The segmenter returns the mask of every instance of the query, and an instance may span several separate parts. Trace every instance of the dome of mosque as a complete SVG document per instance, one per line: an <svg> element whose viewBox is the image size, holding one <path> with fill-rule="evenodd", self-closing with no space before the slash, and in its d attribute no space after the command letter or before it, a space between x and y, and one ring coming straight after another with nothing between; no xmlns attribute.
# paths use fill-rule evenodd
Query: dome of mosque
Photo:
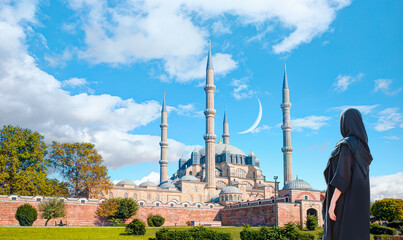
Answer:
<svg viewBox="0 0 403 240"><path fill-rule="evenodd" d="M152 186L150 187L155 187L158 185L156 184L155 183L150 181L147 181L142 183L138 186L143 187L147 187Z"/></svg>
<svg viewBox="0 0 403 240"><path fill-rule="evenodd" d="M311 185L307 182L301 179L298 179L298 178L291 181L284 185L284 186L282 190L288 189L305 190L312 190L312 189Z"/></svg>
<svg viewBox="0 0 403 240"><path fill-rule="evenodd" d="M215 146L215 153L218 154L218 155L223 153L224 151L231 154L241 155L245 155L245 153L243 151L236 147L232 145L220 143L216 143ZM205 148L203 148L199 151L201 155L201 156L205 156Z"/></svg>
<svg viewBox="0 0 403 240"><path fill-rule="evenodd" d="M232 186L228 186L224 188L223 188L220 193L221 194L242 194L242 191L236 187Z"/></svg>
<svg viewBox="0 0 403 240"><path fill-rule="evenodd" d="M119 181L116 185L136 185L133 181L129 180L123 180Z"/></svg>
<svg viewBox="0 0 403 240"><path fill-rule="evenodd" d="M171 182L166 181L162 183L159 185L159 187L164 188L173 188L176 186Z"/></svg>
<svg viewBox="0 0 403 240"><path fill-rule="evenodd" d="M190 175L186 175L180 178L182 179L179 180L184 181L195 181L199 182L198 178L194 177L196 176Z"/></svg>

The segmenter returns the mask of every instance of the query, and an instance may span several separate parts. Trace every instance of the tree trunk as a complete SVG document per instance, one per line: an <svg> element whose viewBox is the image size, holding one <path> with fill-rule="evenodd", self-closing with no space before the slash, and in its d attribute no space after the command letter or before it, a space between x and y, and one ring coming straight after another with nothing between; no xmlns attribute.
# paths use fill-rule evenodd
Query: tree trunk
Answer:
<svg viewBox="0 0 403 240"><path fill-rule="evenodd" d="M45 225L46 227L50 219L47 219L46 223L45 221Z"/></svg>

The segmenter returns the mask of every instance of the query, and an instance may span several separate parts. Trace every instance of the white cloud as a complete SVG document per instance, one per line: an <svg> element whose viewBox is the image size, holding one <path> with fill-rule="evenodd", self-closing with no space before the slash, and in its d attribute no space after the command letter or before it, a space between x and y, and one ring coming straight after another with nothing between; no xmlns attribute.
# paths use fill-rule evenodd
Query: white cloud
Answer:
<svg viewBox="0 0 403 240"><path fill-rule="evenodd" d="M327 121L330 120L330 117L322 116L307 116L307 117L291 120L292 127L297 131L301 131L305 128L311 129L314 130L318 130L322 127L326 125L327 125Z"/></svg>
<svg viewBox="0 0 403 240"><path fill-rule="evenodd" d="M73 19L73 23L69 24L68 32L72 31L72 26L82 27L85 33L85 40L86 48L80 52L79 56L95 63L124 64L155 59L162 60L165 66L165 70L171 78L179 78L179 81L187 81L202 76L194 72L191 66L195 66L206 55L207 41L209 34L208 29L205 25L207 20L214 21L212 28L213 34L230 33L230 25L223 25L222 21L228 16L234 18L233 24L238 24L255 26L262 42L268 42L265 32L262 36L260 30L266 31L274 26L286 32L283 39L279 40L273 47L274 53L281 53L290 52L301 44L310 42L314 38L329 30L330 25L336 16L336 12L350 4L349 0L314 1L310 0L302 0L268 1L264 0L238 1L225 0L216 2L212 0L200 1L191 0L153 1L147 1L125 0L111 3L107 1L79 0L71 0L68 5L74 10L78 12L79 20ZM232 56L228 55L227 61L234 62ZM218 68L216 73L221 74Z"/></svg>
<svg viewBox="0 0 403 240"><path fill-rule="evenodd" d="M399 109L397 108L386 108L386 109L378 113L378 120L374 128L378 131L386 131L394 128L399 125L403 123L403 115L397 111L399 111Z"/></svg>
<svg viewBox="0 0 403 240"><path fill-rule="evenodd" d="M374 202L376 200L380 200L384 198L396 198L403 199L403 172L398 172L398 173L390 175L372 177L370 178L370 182L371 202Z"/></svg>
<svg viewBox="0 0 403 240"><path fill-rule="evenodd" d="M360 111L361 113L365 115L370 113L374 111L373 110L379 106L379 104L375 104L377 105L346 105L338 107L331 108L331 110L342 111L343 111L348 108L354 108Z"/></svg>
<svg viewBox="0 0 403 240"><path fill-rule="evenodd" d="M178 107L177 108L173 107L171 107L171 111L174 111L179 115L190 117L204 118L204 112L202 111L196 111L194 104L186 104L184 105L178 105Z"/></svg>
<svg viewBox="0 0 403 240"><path fill-rule="evenodd" d="M107 94L95 95L84 93L74 95L62 89L64 83L38 68L33 57L28 54L27 48L24 44L26 36L24 27L35 22L35 5L30 1L24 1L11 6L3 6L0 2L0 64L0 95L2 99L0 103L0 125L17 125L24 128L29 128L43 134L48 142L54 140L65 142L85 141L94 143L96 148L102 155L108 165L114 169L127 165L147 161L159 162L159 136L155 136L132 134L128 132L151 123L160 117L161 105L156 101L137 102L133 99L125 99ZM195 146L188 146L175 140L169 139L168 161L176 160L185 152L191 152ZM73 84L85 83L83 80L76 79L70 80L66 83ZM154 126L158 128L158 122Z"/></svg>
<svg viewBox="0 0 403 240"><path fill-rule="evenodd" d="M160 178L160 174L158 172L152 171L151 173L146 176L145 176L138 180L133 180L136 185L140 185L142 183L146 181L150 181L156 183L154 184L159 184ZM113 184L117 184L117 183L122 180L115 180L114 179Z"/></svg>
<svg viewBox="0 0 403 240"><path fill-rule="evenodd" d="M76 77L69 79L68 80L64 80L62 83L63 86L74 87L87 85L89 83L85 80L87 79L81 78L74 78Z"/></svg>
<svg viewBox="0 0 403 240"><path fill-rule="evenodd" d="M232 33L229 27L227 26L223 26L225 25L221 22L223 21L216 21L218 22L214 22L212 26L213 33L216 35L228 34Z"/></svg>
<svg viewBox="0 0 403 240"><path fill-rule="evenodd" d="M345 75L338 75L334 84L333 85L335 88L335 90L343 92L347 90L349 86L353 83L361 80L361 79L364 75L363 73L359 73L357 76Z"/></svg>
<svg viewBox="0 0 403 240"><path fill-rule="evenodd" d="M269 129L273 128L267 125L263 125L259 127L258 127L251 131L253 133L258 133L265 130L271 130Z"/></svg>
<svg viewBox="0 0 403 240"><path fill-rule="evenodd" d="M240 79L233 79L230 85L235 87L234 88L232 94L235 99L238 100L244 99L246 98L250 98L256 94L256 91L249 89L249 84L248 86L249 79L247 78L242 78Z"/></svg>
<svg viewBox="0 0 403 240"><path fill-rule="evenodd" d="M382 138L389 140L393 140L397 141L401 139L400 138L396 136L385 136Z"/></svg>
<svg viewBox="0 0 403 240"><path fill-rule="evenodd" d="M388 79L378 79L374 81L376 82L375 83L374 92L382 91L384 94L389 95L395 95L401 91L403 89L401 88L397 89L393 91L391 90L390 85L392 84L392 80Z"/></svg>

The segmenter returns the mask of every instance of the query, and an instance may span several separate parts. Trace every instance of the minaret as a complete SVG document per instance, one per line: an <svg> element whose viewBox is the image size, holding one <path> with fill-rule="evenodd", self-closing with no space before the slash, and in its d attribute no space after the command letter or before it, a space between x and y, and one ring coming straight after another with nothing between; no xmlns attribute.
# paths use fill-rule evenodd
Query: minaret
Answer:
<svg viewBox="0 0 403 240"><path fill-rule="evenodd" d="M167 163L168 165L167 156L167 149L168 145L167 138L167 130L168 126L167 121L167 115L165 99L165 92L163 102L161 114L161 125L160 123L161 131L161 143L160 141L161 152L159 164L160 164L160 184L168 180L167 175Z"/></svg>
<svg viewBox="0 0 403 240"><path fill-rule="evenodd" d="M213 196L215 188L215 143L216 137L214 129L214 118L216 112L214 108L214 92L216 88L214 84L214 74L212 58L211 53L211 42L209 42L209 47L207 63L206 72L206 84L204 88L206 95L206 109L204 113L206 117L206 133L204 136L206 153L205 154L205 160L207 169L205 181L207 182L208 198L207 200L210 201Z"/></svg>
<svg viewBox="0 0 403 240"><path fill-rule="evenodd" d="M228 125L227 119L226 106L225 108L223 124L223 136L222 134L224 144L229 144L229 137L230 137Z"/></svg>
<svg viewBox="0 0 403 240"><path fill-rule="evenodd" d="M291 145L291 129L292 129L290 117L290 112L291 104L289 100L289 92L287 78L286 69L286 65L284 65L284 74L282 94L283 97L281 107L283 111L283 123L281 127L283 131L283 147L282 147L284 167L284 184L285 184L292 180L292 153L293 149Z"/></svg>

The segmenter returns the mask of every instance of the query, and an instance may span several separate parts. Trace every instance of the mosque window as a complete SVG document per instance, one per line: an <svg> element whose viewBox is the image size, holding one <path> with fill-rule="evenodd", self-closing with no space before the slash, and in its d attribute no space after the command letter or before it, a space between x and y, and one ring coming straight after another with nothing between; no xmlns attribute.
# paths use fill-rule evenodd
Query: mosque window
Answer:
<svg viewBox="0 0 403 240"><path fill-rule="evenodd" d="M113 193L109 193L109 198L113 198Z"/></svg>
<svg viewBox="0 0 403 240"><path fill-rule="evenodd" d="M217 189L222 189L228 185L224 182L222 181L217 181L216 184Z"/></svg>
<svg viewBox="0 0 403 240"><path fill-rule="evenodd" d="M156 200L158 201L159 200L159 196L160 195L156 194L155 199Z"/></svg>
<svg viewBox="0 0 403 240"><path fill-rule="evenodd" d="M172 203L171 202L170 207L174 207L174 204Z"/></svg>
<svg viewBox="0 0 403 240"><path fill-rule="evenodd" d="M210 205L211 210L213 207L213 205Z"/></svg>
<svg viewBox="0 0 403 240"><path fill-rule="evenodd" d="M190 170L189 175L192 175L192 171L191 172Z"/></svg>
<svg viewBox="0 0 403 240"><path fill-rule="evenodd" d="M197 205L198 208L201 208L201 205Z"/></svg>
<svg viewBox="0 0 403 240"><path fill-rule="evenodd" d="M156 203L156 206L159 207L161 205L158 203Z"/></svg>
<svg viewBox="0 0 403 240"><path fill-rule="evenodd" d="M201 196L198 196L198 202L201 202Z"/></svg>
<svg viewBox="0 0 403 240"><path fill-rule="evenodd" d="M308 200L308 196L306 194L305 196L305 200Z"/></svg>
<svg viewBox="0 0 403 240"><path fill-rule="evenodd" d="M137 194L135 192L133 195L133 199L137 200L135 199L137 199Z"/></svg>
<svg viewBox="0 0 403 240"><path fill-rule="evenodd" d="M128 198L128 193L126 191L124 194L124 198Z"/></svg>
<svg viewBox="0 0 403 240"><path fill-rule="evenodd" d="M147 194L147 200L151 200L151 195L149 194Z"/></svg>
<svg viewBox="0 0 403 240"><path fill-rule="evenodd" d="M287 198L284 199L286 200L284 201L289 202L289 199Z"/></svg>
<svg viewBox="0 0 403 240"><path fill-rule="evenodd" d="M193 197L191 195L189 198L189 202L193 202Z"/></svg>
<svg viewBox="0 0 403 240"><path fill-rule="evenodd" d="M183 206L186 208L189 206L186 204Z"/></svg>
<svg viewBox="0 0 403 240"><path fill-rule="evenodd" d="M251 184L248 182L243 182L246 184L246 188L247 190L251 190L253 188L252 184Z"/></svg>
<svg viewBox="0 0 403 240"><path fill-rule="evenodd" d="M194 187L194 192L197 192L197 186Z"/></svg>
<svg viewBox="0 0 403 240"><path fill-rule="evenodd" d="M228 196L225 196L225 201L228 201Z"/></svg>
<svg viewBox="0 0 403 240"><path fill-rule="evenodd" d="M145 204L142 202L141 201L140 206L143 206Z"/></svg>
<svg viewBox="0 0 403 240"><path fill-rule="evenodd" d="M232 195L229 196L229 201L232 201L233 199Z"/></svg>
<svg viewBox="0 0 403 240"><path fill-rule="evenodd" d="M246 178L247 172L242 169L236 169L235 174L236 177L242 178Z"/></svg>

